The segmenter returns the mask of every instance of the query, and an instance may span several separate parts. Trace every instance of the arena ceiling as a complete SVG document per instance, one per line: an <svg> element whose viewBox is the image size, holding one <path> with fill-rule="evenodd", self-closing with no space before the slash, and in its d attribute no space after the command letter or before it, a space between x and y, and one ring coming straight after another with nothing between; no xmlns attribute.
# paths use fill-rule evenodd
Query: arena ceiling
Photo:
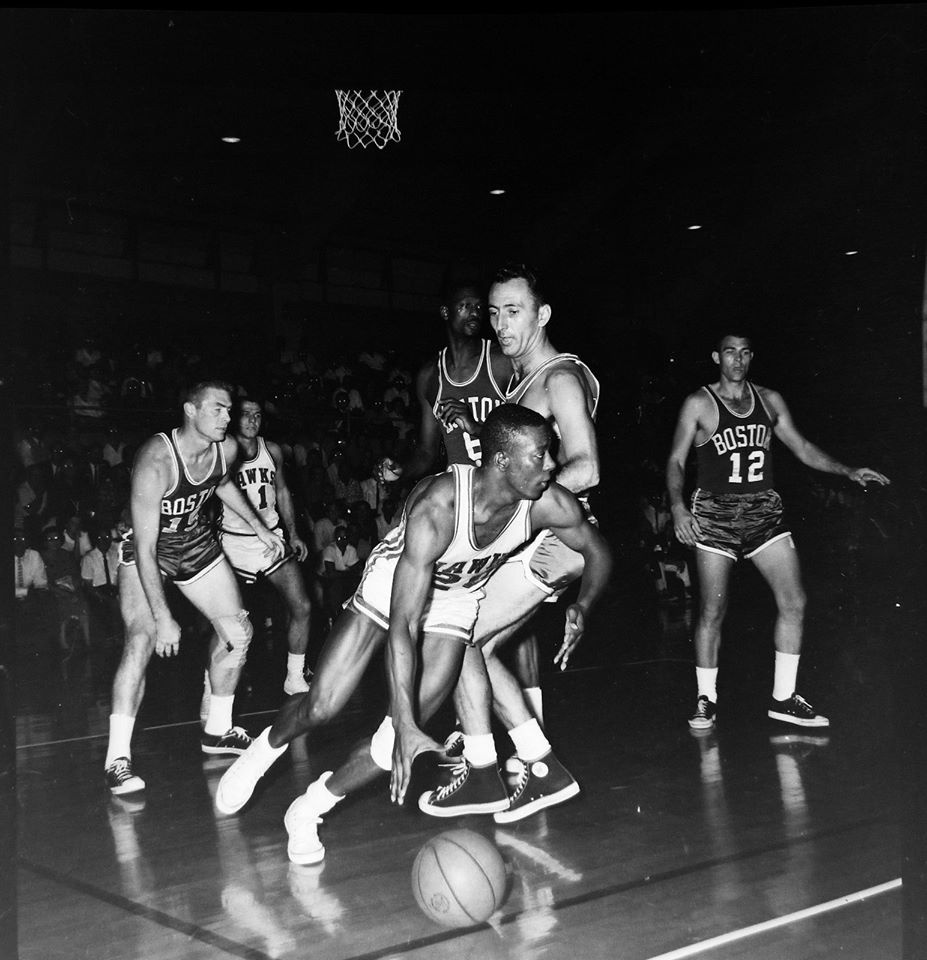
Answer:
<svg viewBox="0 0 927 960"><path fill-rule="evenodd" d="M917 5L598 14L355 14L92 10L7 11L11 185L13 198L42 197L167 218L208 220L224 225L269 221L302 231L314 242L492 262L499 257L525 257L569 273L568 286L581 303L601 301L618 282L625 311L652 302L656 285L668 311L700 299L707 310L719 291L744 283L752 300L820 255L836 263L852 247L893 257L913 243L910 192L921 149L923 16ZM335 138L338 113L333 90L337 87L400 88L400 142L353 152ZM230 132L242 138L233 146L219 140Z"/></svg>

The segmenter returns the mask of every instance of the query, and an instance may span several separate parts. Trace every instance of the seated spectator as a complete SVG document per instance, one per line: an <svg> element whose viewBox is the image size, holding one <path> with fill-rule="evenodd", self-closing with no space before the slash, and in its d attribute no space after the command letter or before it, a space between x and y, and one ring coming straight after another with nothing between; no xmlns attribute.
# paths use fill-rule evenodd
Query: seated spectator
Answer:
<svg viewBox="0 0 927 960"><path fill-rule="evenodd" d="M325 547L322 553L323 568L322 581L326 617L333 620L337 617L342 605L351 595L358 584L362 568L356 549L349 543L346 525L340 525L335 529L334 542Z"/></svg>
<svg viewBox="0 0 927 960"><path fill-rule="evenodd" d="M380 509L375 518L378 541L383 539L387 534L391 530L398 525L401 519L401 512L399 508L399 499L394 495L389 495L382 501Z"/></svg>
<svg viewBox="0 0 927 960"><path fill-rule="evenodd" d="M14 505L14 526L27 528L33 536L40 530L49 515L50 499L46 465L41 464L33 464L25 469L24 478L18 485Z"/></svg>
<svg viewBox="0 0 927 960"><path fill-rule="evenodd" d="M34 590L47 590L48 584L45 564L39 551L29 547L26 535L23 529L15 528L13 535L14 571L14 580L15 598L21 601L27 599Z"/></svg>
<svg viewBox="0 0 927 960"><path fill-rule="evenodd" d="M78 514L73 514L67 518L63 530L63 540L62 549L72 552L80 559L91 550L93 546L82 516Z"/></svg>
<svg viewBox="0 0 927 960"><path fill-rule="evenodd" d="M119 428L115 426L110 426L107 430L107 438L102 450L102 455L107 464L112 468L122 464L126 447L126 444Z"/></svg>

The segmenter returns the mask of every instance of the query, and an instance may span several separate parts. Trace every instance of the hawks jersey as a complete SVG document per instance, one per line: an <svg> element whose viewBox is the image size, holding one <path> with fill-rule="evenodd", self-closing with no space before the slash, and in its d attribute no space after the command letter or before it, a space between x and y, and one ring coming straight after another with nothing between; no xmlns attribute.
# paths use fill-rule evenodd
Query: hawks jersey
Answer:
<svg viewBox="0 0 927 960"><path fill-rule="evenodd" d="M704 387L715 403L718 413L718 423L712 434L703 442L696 445L697 487L713 493L755 493L773 488L773 478L771 448L773 421L757 390L748 382L751 398L750 409L741 415L733 412L709 386Z"/></svg>
<svg viewBox="0 0 927 960"><path fill-rule="evenodd" d="M169 436L163 432L158 434L168 446L172 461L174 480L173 485L163 496L161 502L161 534L171 534L202 529L207 524L201 511L204 504L212 495L228 469L222 443L212 443L212 463L203 480L194 480L190 475L181 455L177 441L176 428Z"/></svg>
<svg viewBox="0 0 927 960"><path fill-rule="evenodd" d="M494 540L483 547L476 547L473 516L473 465L455 464L449 468L455 479L455 504L454 531L452 541L436 563L433 582L435 593L445 591L474 593L480 590L490 577L512 553L527 542L532 536L530 511L533 501L525 500L519 502L511 518ZM396 564L404 548L407 515L404 510L400 523L374 548L366 564L365 578L371 568L381 563Z"/></svg>
<svg viewBox="0 0 927 960"><path fill-rule="evenodd" d="M481 424L494 408L504 402L504 395L493 376L490 358L491 341L484 339L478 364L472 376L466 382L457 382L451 379L447 369L447 348L443 348L438 355L438 391L432 411L443 427L437 412L439 402L443 399L459 399L468 405L473 419ZM448 464L457 463L479 465L481 461L480 441L456 425L445 427L444 441Z"/></svg>
<svg viewBox="0 0 927 960"><path fill-rule="evenodd" d="M235 471L234 480L242 492L254 508L268 529L273 530L279 525L279 517L276 505L276 494L275 479L277 467L262 437L257 437L258 446L256 454L252 459L240 462ZM229 533L249 535L254 535L253 527L231 509L223 509L222 530Z"/></svg>

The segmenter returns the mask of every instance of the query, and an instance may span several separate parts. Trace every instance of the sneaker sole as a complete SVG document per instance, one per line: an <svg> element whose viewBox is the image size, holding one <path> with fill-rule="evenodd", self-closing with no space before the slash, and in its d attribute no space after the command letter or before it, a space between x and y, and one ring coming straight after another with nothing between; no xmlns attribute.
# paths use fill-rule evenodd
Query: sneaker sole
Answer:
<svg viewBox="0 0 927 960"><path fill-rule="evenodd" d="M715 718L709 719L688 719L688 725L693 729L708 729L714 726L717 719L716 715Z"/></svg>
<svg viewBox="0 0 927 960"><path fill-rule="evenodd" d="M235 756L239 756L246 752L247 748L217 747L209 746L201 744L201 750L203 754L220 756L224 755Z"/></svg>
<svg viewBox="0 0 927 960"><path fill-rule="evenodd" d="M808 719L800 718L784 713L772 710L768 710L768 717L777 720L799 726L806 727L827 727L831 724L828 718L818 717Z"/></svg>
<svg viewBox="0 0 927 960"><path fill-rule="evenodd" d="M145 789L145 782L137 777L132 778L138 783L133 784L132 780L126 782L126 783L116 787L108 787L113 796L119 796L139 792Z"/></svg>
<svg viewBox="0 0 927 960"><path fill-rule="evenodd" d="M324 845L320 845L318 849L307 853L300 853L293 850L291 845L288 841L287 850L288 858L292 863L303 866L318 863L324 859L325 853ZM290 833L288 818L285 814L284 821L285 830Z"/></svg>
<svg viewBox="0 0 927 960"><path fill-rule="evenodd" d="M430 816L447 818L470 814L493 814L506 810L509 805L509 798L478 804L459 805L455 807L441 807L432 805L427 802L433 792L429 791L420 796L418 803L419 809Z"/></svg>
<svg viewBox="0 0 927 960"><path fill-rule="evenodd" d="M226 803L222 798L222 783L220 781L216 794L215 803L216 809L221 813L225 815L231 815L236 813L242 809L249 801L252 797L258 782L254 783L246 798L237 804Z"/></svg>
<svg viewBox="0 0 927 960"><path fill-rule="evenodd" d="M559 804L579 794L580 790L579 784L575 781L555 793L540 798L513 810L507 810L494 815L494 822L499 823L508 823L520 820L548 807Z"/></svg>

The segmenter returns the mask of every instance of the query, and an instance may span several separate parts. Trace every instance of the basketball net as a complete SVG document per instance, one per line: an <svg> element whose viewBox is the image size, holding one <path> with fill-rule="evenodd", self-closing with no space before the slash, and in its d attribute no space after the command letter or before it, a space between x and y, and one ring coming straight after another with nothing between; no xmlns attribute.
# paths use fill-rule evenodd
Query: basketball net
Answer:
<svg viewBox="0 0 927 960"><path fill-rule="evenodd" d="M381 149L391 140L397 141L401 139L398 123L398 104L401 91L383 91L335 90L340 116L336 139L345 141L351 150L357 146L366 147L374 145Z"/></svg>

